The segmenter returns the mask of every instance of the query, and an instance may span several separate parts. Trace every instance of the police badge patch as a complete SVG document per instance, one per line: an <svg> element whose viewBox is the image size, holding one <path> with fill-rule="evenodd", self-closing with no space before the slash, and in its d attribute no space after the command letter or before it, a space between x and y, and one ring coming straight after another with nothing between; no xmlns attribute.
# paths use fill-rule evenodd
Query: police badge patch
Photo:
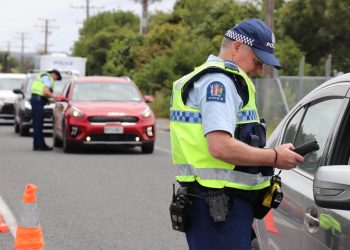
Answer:
<svg viewBox="0 0 350 250"><path fill-rule="evenodd" d="M216 81L211 83L210 83L207 88L206 100L207 102L211 102L212 101L225 103L225 88L223 84L220 82Z"/></svg>

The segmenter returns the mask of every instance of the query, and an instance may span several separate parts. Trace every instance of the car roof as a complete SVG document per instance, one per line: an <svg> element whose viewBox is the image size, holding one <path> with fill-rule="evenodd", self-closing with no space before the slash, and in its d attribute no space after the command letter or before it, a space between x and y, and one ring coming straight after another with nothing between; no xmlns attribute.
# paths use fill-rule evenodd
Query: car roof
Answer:
<svg viewBox="0 0 350 250"><path fill-rule="evenodd" d="M316 91L319 89L321 89L327 87L331 85L340 83L344 82L348 82L350 85L350 73L345 73L347 74L343 74L330 79L322 84L313 90Z"/></svg>
<svg viewBox="0 0 350 250"><path fill-rule="evenodd" d="M26 75L27 74L15 73L0 73L0 78L15 79L24 79Z"/></svg>
<svg viewBox="0 0 350 250"><path fill-rule="evenodd" d="M121 77L102 76L86 76L84 77L80 77L73 82L78 83L89 83L93 82L104 83L123 83L128 84L132 83L131 79L130 78L125 76Z"/></svg>

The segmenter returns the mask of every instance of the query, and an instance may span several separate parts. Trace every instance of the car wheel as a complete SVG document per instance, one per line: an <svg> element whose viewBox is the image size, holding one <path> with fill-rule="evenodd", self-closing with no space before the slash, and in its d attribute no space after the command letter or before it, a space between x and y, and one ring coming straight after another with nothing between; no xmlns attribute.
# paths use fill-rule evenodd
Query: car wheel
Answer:
<svg viewBox="0 0 350 250"><path fill-rule="evenodd" d="M15 133L19 133L19 126L16 120L14 122L14 131Z"/></svg>
<svg viewBox="0 0 350 250"><path fill-rule="evenodd" d="M72 143L71 143L67 137L67 132L65 126L63 129L63 150L65 153L69 153L73 151Z"/></svg>
<svg viewBox="0 0 350 250"><path fill-rule="evenodd" d="M147 143L141 146L142 152L144 154L149 154L153 153L154 149L154 142L150 143Z"/></svg>
<svg viewBox="0 0 350 250"><path fill-rule="evenodd" d="M19 134L22 136L28 136L29 134L29 127L24 126L21 124L19 124Z"/></svg>
<svg viewBox="0 0 350 250"><path fill-rule="evenodd" d="M251 243L252 249L253 250L260 250L259 242L258 242L257 238L253 238L255 239L252 239Z"/></svg>
<svg viewBox="0 0 350 250"><path fill-rule="evenodd" d="M55 132L55 129L53 129L53 146L56 147L62 147L62 143L63 144L61 140L61 139L58 138Z"/></svg>

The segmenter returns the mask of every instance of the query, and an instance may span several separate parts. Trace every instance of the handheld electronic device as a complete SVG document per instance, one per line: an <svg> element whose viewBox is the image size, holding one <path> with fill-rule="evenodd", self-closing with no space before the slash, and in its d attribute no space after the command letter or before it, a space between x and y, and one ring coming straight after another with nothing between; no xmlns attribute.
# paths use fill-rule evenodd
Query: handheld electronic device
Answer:
<svg viewBox="0 0 350 250"><path fill-rule="evenodd" d="M313 152L319 150L319 146L316 140L312 140L312 141L307 142L299 146L293 150L296 153L300 155L304 156Z"/></svg>

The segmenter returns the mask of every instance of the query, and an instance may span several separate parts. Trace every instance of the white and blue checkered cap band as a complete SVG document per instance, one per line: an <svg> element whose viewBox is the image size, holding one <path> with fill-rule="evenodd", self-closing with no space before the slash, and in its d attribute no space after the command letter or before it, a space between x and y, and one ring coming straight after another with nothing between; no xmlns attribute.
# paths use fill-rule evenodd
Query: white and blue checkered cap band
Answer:
<svg viewBox="0 0 350 250"><path fill-rule="evenodd" d="M225 34L225 36L233 40L239 40L245 44L252 47L254 42L254 39L231 30L228 30Z"/></svg>
<svg viewBox="0 0 350 250"><path fill-rule="evenodd" d="M202 123L202 118L201 114L197 112L183 111L176 110L172 110L170 114L170 120L172 121L190 123Z"/></svg>

